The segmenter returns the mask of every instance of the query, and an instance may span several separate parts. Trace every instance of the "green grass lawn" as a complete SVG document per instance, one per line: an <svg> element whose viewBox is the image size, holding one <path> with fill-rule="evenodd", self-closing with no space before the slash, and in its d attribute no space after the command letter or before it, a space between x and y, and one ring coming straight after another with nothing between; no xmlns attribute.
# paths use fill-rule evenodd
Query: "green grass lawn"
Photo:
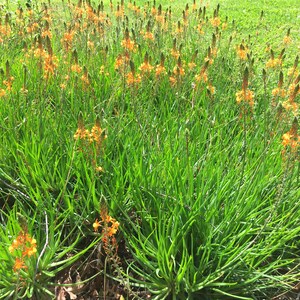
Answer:
<svg viewBox="0 0 300 300"><path fill-rule="evenodd" d="M148 3L144 1L97 4L89 1L51 2L46 5L36 1L18 7L16 2L4 2L0 12L0 219L0 299L210 299L295 299L299 293L300 248L299 203L300 193L299 66L299 1L248 1L207 1L185 4L179 1Z"/></svg>

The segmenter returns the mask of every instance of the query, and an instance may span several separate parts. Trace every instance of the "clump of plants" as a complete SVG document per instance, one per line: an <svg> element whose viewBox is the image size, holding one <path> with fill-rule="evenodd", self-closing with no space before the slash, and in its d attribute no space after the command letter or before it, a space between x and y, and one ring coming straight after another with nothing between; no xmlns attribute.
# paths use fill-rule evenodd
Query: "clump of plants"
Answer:
<svg viewBox="0 0 300 300"><path fill-rule="evenodd" d="M154 2L145 3L126 1L95 4L91 1L66 2L41 4L32 2L14 8L3 5L0 11L0 122L2 142L0 147L0 256L3 262L0 267L0 298L10 299L97 299L284 299L297 294L300 277L299 176L300 143L299 114L299 59L294 49L293 29L288 29L274 45L255 45L251 36L244 36L227 16L222 16L222 9L194 1L183 6L180 13L171 7ZM266 27L262 15L258 21L261 32Z"/></svg>

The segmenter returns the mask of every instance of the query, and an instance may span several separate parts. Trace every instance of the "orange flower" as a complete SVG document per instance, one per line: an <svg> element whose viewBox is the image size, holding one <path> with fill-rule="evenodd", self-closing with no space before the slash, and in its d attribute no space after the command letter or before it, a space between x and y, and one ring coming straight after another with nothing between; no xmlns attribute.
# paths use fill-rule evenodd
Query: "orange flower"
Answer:
<svg viewBox="0 0 300 300"><path fill-rule="evenodd" d="M177 80L174 76L170 76L169 79L169 81L172 86L176 85L177 81Z"/></svg>
<svg viewBox="0 0 300 300"><path fill-rule="evenodd" d="M283 89L278 87L272 90L272 95L276 97L277 96L283 98L285 98L286 94L286 91Z"/></svg>
<svg viewBox="0 0 300 300"><path fill-rule="evenodd" d="M206 62L202 68L201 67L200 73L195 76L195 80L198 82L207 82L208 80L207 68L209 63L210 62Z"/></svg>
<svg viewBox="0 0 300 300"><path fill-rule="evenodd" d="M287 100L282 103L282 107L283 107L288 111L292 111L292 112L295 116L299 113L298 112L299 107L297 103L293 101Z"/></svg>
<svg viewBox="0 0 300 300"><path fill-rule="evenodd" d="M119 70L123 65L124 67L124 62L125 62L122 55L120 54L119 54L116 59L115 64L115 70Z"/></svg>
<svg viewBox="0 0 300 300"><path fill-rule="evenodd" d="M21 258L16 258L15 261L13 269L14 272L17 272L22 269L26 269L28 267L25 264L24 260Z"/></svg>
<svg viewBox="0 0 300 300"><path fill-rule="evenodd" d="M31 257L30 256L34 255L37 251L36 244L34 245L30 246L32 247L27 247L22 253L23 258L25 256Z"/></svg>
<svg viewBox="0 0 300 300"><path fill-rule="evenodd" d="M291 43L292 41L291 37L289 36L285 36L283 40L283 43L286 45Z"/></svg>
<svg viewBox="0 0 300 300"><path fill-rule="evenodd" d="M67 43L69 46L72 42L75 34L75 31L71 30L67 31L69 32L65 32L61 41Z"/></svg>
<svg viewBox="0 0 300 300"><path fill-rule="evenodd" d="M100 124L98 120L97 120L95 125L92 128L90 134L90 140L95 142L96 144L101 145L103 140L105 140L107 137L108 136L103 134L104 130L100 127Z"/></svg>
<svg viewBox="0 0 300 300"><path fill-rule="evenodd" d="M191 63L188 63L188 66L190 70L194 69L196 66L197 65L193 62L189 62Z"/></svg>
<svg viewBox="0 0 300 300"><path fill-rule="evenodd" d="M126 76L126 83L129 85L133 85L137 83L137 84L141 82L141 76L139 74L135 75L134 76L133 72L129 72Z"/></svg>
<svg viewBox="0 0 300 300"><path fill-rule="evenodd" d="M213 86L211 85L213 84L209 84L207 87L208 91L212 94L210 95L214 95L216 91L215 87Z"/></svg>
<svg viewBox="0 0 300 300"><path fill-rule="evenodd" d="M129 38L126 38L122 40L121 45L124 48L129 51L135 52L136 48L135 42L133 41Z"/></svg>
<svg viewBox="0 0 300 300"><path fill-rule="evenodd" d="M139 69L143 74L148 73L150 73L153 69L154 67L151 65L150 64L148 61L144 61L146 62L143 62L139 68Z"/></svg>
<svg viewBox="0 0 300 300"><path fill-rule="evenodd" d="M185 71L183 67L178 65L176 65L173 69L173 74L176 76L183 76L185 75Z"/></svg>
<svg viewBox="0 0 300 300"><path fill-rule="evenodd" d="M112 226L108 227L107 234L110 238L111 237L117 233L119 225L119 222L118 222L114 220L114 222L110 225Z"/></svg>
<svg viewBox="0 0 300 300"><path fill-rule="evenodd" d="M218 27L221 23L221 21L219 17L217 16L211 19L210 20L212 26L214 27Z"/></svg>
<svg viewBox="0 0 300 300"><path fill-rule="evenodd" d="M80 72L81 74L82 68L83 67L81 67L77 64L75 64L71 66L71 70L74 72L79 74Z"/></svg>
<svg viewBox="0 0 300 300"><path fill-rule="evenodd" d="M238 56L241 60L245 60L247 59L247 55L249 51L249 50L245 45L241 44L239 45L241 46L237 47L236 51Z"/></svg>
<svg viewBox="0 0 300 300"><path fill-rule="evenodd" d="M82 126L78 127L74 135L74 138L75 140L84 139L88 138L90 135L90 133L88 129L86 129Z"/></svg>
<svg viewBox="0 0 300 300"><path fill-rule="evenodd" d="M201 21L201 23L197 25L196 30L197 30L199 34L203 35L204 33L203 27L203 23Z"/></svg>
<svg viewBox="0 0 300 300"><path fill-rule="evenodd" d="M143 35L144 39L147 40L154 41L154 36L152 32L146 31Z"/></svg>
<svg viewBox="0 0 300 300"><path fill-rule="evenodd" d="M159 75L164 75L166 74L166 70L164 66L160 64L156 66L155 75L157 77L161 76Z"/></svg>
<svg viewBox="0 0 300 300"><path fill-rule="evenodd" d="M98 220L97 218L93 224L93 227L95 232L98 232L98 229L101 225L99 221Z"/></svg>
<svg viewBox="0 0 300 300"><path fill-rule="evenodd" d="M11 91L12 89L12 84L14 80L14 78L12 75L8 80L4 80L3 83L7 88L8 91Z"/></svg>
<svg viewBox="0 0 300 300"><path fill-rule="evenodd" d="M285 149L288 148L289 148L292 154L297 154L300 147L300 136L298 133L298 122L296 118L295 118L293 123L291 129L282 136L282 144ZM285 150L282 152L285 153Z"/></svg>
<svg viewBox="0 0 300 300"><path fill-rule="evenodd" d="M282 64L282 60L278 58L271 58L267 61L266 66L266 68L275 68L275 67L283 65Z"/></svg>
<svg viewBox="0 0 300 300"><path fill-rule="evenodd" d="M14 273L20 270L21 269L26 269L25 260L26 257L30 257L34 255L37 251L37 247L36 240L29 235L29 234L22 230L21 230L18 235L14 240L9 248L9 253L14 253L14 251L20 251L21 253L21 257L16 257L15 259L15 263L13 269ZM19 255L19 252L17 252L17 255Z"/></svg>
<svg viewBox="0 0 300 300"><path fill-rule="evenodd" d="M202 82L207 82L208 80L207 72L203 72L201 75L201 73L196 75L195 78L196 81L199 82L204 81Z"/></svg>
<svg viewBox="0 0 300 300"><path fill-rule="evenodd" d="M180 55L180 52L176 49L172 48L174 49L171 49L171 54L174 58L178 59Z"/></svg>
<svg viewBox="0 0 300 300"><path fill-rule="evenodd" d="M236 100L238 104L244 101L244 102L248 103L252 108L254 104L254 94L251 90L247 89L246 90L242 90L236 93Z"/></svg>
<svg viewBox="0 0 300 300"><path fill-rule="evenodd" d="M0 98L4 97L6 95L6 91L4 89L0 88Z"/></svg>
<svg viewBox="0 0 300 300"><path fill-rule="evenodd" d="M58 58L54 55L46 54L44 60L44 69L45 73L49 75L51 74L53 75L56 68L57 68L58 64Z"/></svg>

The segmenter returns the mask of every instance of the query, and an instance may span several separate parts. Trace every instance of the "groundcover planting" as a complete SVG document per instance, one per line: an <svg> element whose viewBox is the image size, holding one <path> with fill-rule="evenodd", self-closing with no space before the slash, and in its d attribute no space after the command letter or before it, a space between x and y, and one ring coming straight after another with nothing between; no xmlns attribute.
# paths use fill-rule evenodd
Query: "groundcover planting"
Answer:
<svg viewBox="0 0 300 300"><path fill-rule="evenodd" d="M292 28L285 28L272 40L264 40L271 30L262 10L255 18L256 25L253 36L243 31L237 22L223 14L221 6L198 1L186 4L123 1L122 2L69 1L43 3L31 0L25 4L7 1L0 9L0 219L0 299L284 299L298 299L300 276L300 213L300 182L299 75L297 41Z"/></svg>

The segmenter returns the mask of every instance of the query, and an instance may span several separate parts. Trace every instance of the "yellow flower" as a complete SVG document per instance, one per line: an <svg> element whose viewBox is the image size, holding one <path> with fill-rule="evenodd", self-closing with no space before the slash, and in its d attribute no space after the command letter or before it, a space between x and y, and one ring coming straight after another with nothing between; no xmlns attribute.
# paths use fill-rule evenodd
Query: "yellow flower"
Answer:
<svg viewBox="0 0 300 300"><path fill-rule="evenodd" d="M172 48L174 49L171 49L171 54L174 58L178 59L180 55L180 52L176 49Z"/></svg>
<svg viewBox="0 0 300 300"><path fill-rule="evenodd" d="M0 98L4 97L6 95L6 91L4 89L0 88Z"/></svg>
<svg viewBox="0 0 300 300"><path fill-rule="evenodd" d="M278 66L281 66L282 64L282 59L276 58L271 58L267 61L266 66L266 68L274 68Z"/></svg>
<svg viewBox="0 0 300 300"><path fill-rule="evenodd" d="M95 170L98 172L103 172L103 168L100 166L96 166Z"/></svg>
<svg viewBox="0 0 300 300"><path fill-rule="evenodd" d="M98 229L101 225L99 221L98 220L97 218L93 224L93 227L95 232L98 232Z"/></svg>
<svg viewBox="0 0 300 300"><path fill-rule="evenodd" d="M212 26L214 27L218 27L220 25L221 21L219 17L217 16L211 19L210 20Z"/></svg>
<svg viewBox="0 0 300 300"><path fill-rule="evenodd" d="M225 21L222 25L222 30L224 30L228 27L228 23L226 22Z"/></svg>
<svg viewBox="0 0 300 300"><path fill-rule="evenodd" d="M286 91L283 89L278 87L272 90L272 94L273 96L277 96L283 98L286 96Z"/></svg>
<svg viewBox="0 0 300 300"><path fill-rule="evenodd" d="M216 90L215 87L210 84L207 86L207 88L210 92L213 96L214 95Z"/></svg>
<svg viewBox="0 0 300 300"><path fill-rule="evenodd" d="M290 44L292 41L291 37L287 35L286 35L283 40L283 43L286 45Z"/></svg>
<svg viewBox="0 0 300 300"><path fill-rule="evenodd" d="M203 28L203 24L201 23L197 25L196 30L197 30L199 34L203 35L204 33L202 26Z"/></svg>
<svg viewBox="0 0 300 300"><path fill-rule="evenodd" d="M297 103L293 101L287 100L282 103L282 107L284 107L284 109L288 111L292 111L292 112L295 116L298 115L298 111L299 107Z"/></svg>
<svg viewBox="0 0 300 300"><path fill-rule="evenodd" d="M249 51L249 50L245 45L241 44L239 45L241 46L237 47L236 51L238 56L241 60L245 60L247 59L247 55Z"/></svg>

